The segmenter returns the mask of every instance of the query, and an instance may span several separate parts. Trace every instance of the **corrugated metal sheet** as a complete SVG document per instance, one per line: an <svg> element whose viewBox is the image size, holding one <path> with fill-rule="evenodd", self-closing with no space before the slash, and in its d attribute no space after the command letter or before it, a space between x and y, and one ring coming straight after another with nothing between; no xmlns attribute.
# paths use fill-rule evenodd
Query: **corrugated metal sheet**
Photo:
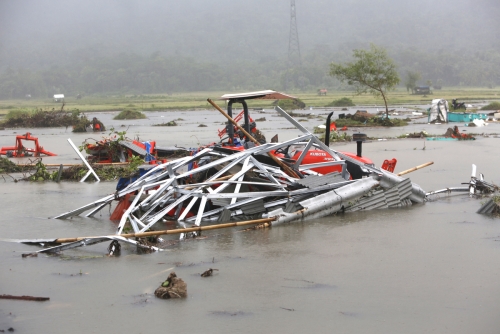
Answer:
<svg viewBox="0 0 500 334"><path fill-rule="evenodd" d="M242 206L241 205L241 209L245 215L252 215L252 214L265 212L264 202L263 199L262 199L249 203Z"/></svg>
<svg viewBox="0 0 500 334"><path fill-rule="evenodd" d="M127 141L120 141L119 144L130 149L136 153L142 156L144 156L148 153L144 149L136 145L131 142Z"/></svg>
<svg viewBox="0 0 500 334"><path fill-rule="evenodd" d="M345 211L353 211L368 210L384 208L388 207L386 198L384 190L380 190L369 193L367 196L361 198L357 203L356 203Z"/></svg>
<svg viewBox="0 0 500 334"><path fill-rule="evenodd" d="M301 203L297 203L292 201L288 201L285 206L284 211L285 212L290 213L295 212L299 210L303 209L302 205L299 204Z"/></svg>
<svg viewBox="0 0 500 334"><path fill-rule="evenodd" d="M391 207L411 206L412 202L408 198L412 192L412 184L410 179L406 179L388 189L384 189L372 192L362 198L352 206L345 211L357 211L364 210L381 209Z"/></svg>
<svg viewBox="0 0 500 334"><path fill-rule="evenodd" d="M231 218L231 211L225 208L224 208L217 220L217 222L223 223L224 222L229 222Z"/></svg>
<svg viewBox="0 0 500 334"><path fill-rule="evenodd" d="M309 188L313 188L324 185L329 184L341 182L343 182L347 180L343 179L341 173L335 172L319 176L317 175L310 175L303 179L297 180L297 182L305 187Z"/></svg>
<svg viewBox="0 0 500 334"><path fill-rule="evenodd" d="M213 205L217 206L221 206L222 207L226 206L230 204L231 200L230 198L214 198L210 199Z"/></svg>
<svg viewBox="0 0 500 334"><path fill-rule="evenodd" d="M489 214L493 213L497 208L498 210L498 205L494 202L492 198L490 198L486 203L481 206L481 207L477 212L477 213L482 214Z"/></svg>
<svg viewBox="0 0 500 334"><path fill-rule="evenodd" d="M397 184L397 185L400 196L403 199L408 198L412 193L412 184L410 179L408 178Z"/></svg>

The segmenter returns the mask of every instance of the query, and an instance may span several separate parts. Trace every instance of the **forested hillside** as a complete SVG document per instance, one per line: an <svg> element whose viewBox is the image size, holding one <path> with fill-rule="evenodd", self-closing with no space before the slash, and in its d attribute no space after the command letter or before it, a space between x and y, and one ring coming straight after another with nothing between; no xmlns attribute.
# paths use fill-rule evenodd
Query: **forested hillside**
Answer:
<svg viewBox="0 0 500 334"><path fill-rule="evenodd" d="M348 61L354 48L368 48L370 43L385 47L398 65L403 83L407 71L420 72L422 85L429 81L436 85L494 86L500 84L500 44L498 38L500 2L492 0L457 0L398 2L387 0L295 0L302 66L290 69L287 64L290 12L290 0L258 0L112 1L83 1L0 1L0 98L18 98L26 95L45 96L58 92L69 95L84 94L141 94L207 90L296 89L339 88L338 83L328 76L330 62Z"/></svg>

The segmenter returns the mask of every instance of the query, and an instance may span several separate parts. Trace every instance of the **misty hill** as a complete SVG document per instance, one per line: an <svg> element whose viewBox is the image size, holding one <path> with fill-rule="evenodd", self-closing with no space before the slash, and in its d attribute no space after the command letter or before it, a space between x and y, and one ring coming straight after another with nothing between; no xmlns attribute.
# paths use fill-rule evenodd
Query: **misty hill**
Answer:
<svg viewBox="0 0 500 334"><path fill-rule="evenodd" d="M320 86L333 87L339 85L328 76L328 63L348 60L354 48L366 48L372 43L385 47L398 65L402 78L408 70L422 73L422 79L449 85L500 85L500 45L497 34L500 29L500 3L496 0L427 0L411 1L375 0L296 0L297 23L303 66L299 69L287 70L288 43L290 26L290 0L164 0L148 1L126 0L85 0L27 0L22 1L0 1L0 97L18 97L26 94L45 95L57 90L75 93L119 92L124 93L148 93L191 90L220 89L284 88L284 77L292 78L294 88L313 89Z"/></svg>

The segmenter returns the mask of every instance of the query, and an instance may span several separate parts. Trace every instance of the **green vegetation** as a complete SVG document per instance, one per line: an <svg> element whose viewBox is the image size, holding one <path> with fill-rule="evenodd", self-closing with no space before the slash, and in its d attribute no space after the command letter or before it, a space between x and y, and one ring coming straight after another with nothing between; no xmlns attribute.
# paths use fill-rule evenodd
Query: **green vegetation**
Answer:
<svg viewBox="0 0 500 334"><path fill-rule="evenodd" d="M500 102L494 101L496 102L493 102L481 108L481 110L500 110Z"/></svg>
<svg viewBox="0 0 500 334"><path fill-rule="evenodd" d="M330 131L330 142L348 142L352 141L352 135L347 134L347 132ZM320 129L322 128L315 127L313 131L320 134L318 138L322 141L324 142L326 133L325 129Z"/></svg>
<svg viewBox="0 0 500 334"><path fill-rule="evenodd" d="M99 178L103 181L111 181L121 177L131 177L138 174L138 166L144 164L144 160L138 156L133 156L128 165L122 166L110 166L94 165L92 166ZM59 171L54 171L50 172L40 158L34 166L34 172L30 175L24 178L24 180L37 182L57 180ZM79 166L74 166L63 169L59 180L75 181L79 181L88 171L87 167L83 165ZM92 173L85 181L96 181ZM0 158L0 166L2 167L4 158ZM20 171L18 170L12 170L9 172ZM2 173L1 167L0 168L0 173ZM4 172L8 172L6 169Z"/></svg>
<svg viewBox="0 0 500 334"><path fill-rule="evenodd" d="M420 72L408 71L407 70L405 82L405 86L408 92L414 93L414 88L416 87L418 80L422 79L421 78Z"/></svg>
<svg viewBox="0 0 500 334"><path fill-rule="evenodd" d="M355 106L354 101L353 103L352 99L346 97L342 97L341 99L335 100L325 106L328 107L344 107Z"/></svg>
<svg viewBox="0 0 500 334"><path fill-rule="evenodd" d="M146 115L139 111L132 109L125 109L113 118L116 120L121 120L140 119L145 119L146 117Z"/></svg>
<svg viewBox="0 0 500 334"><path fill-rule="evenodd" d="M119 162L122 150L122 146L118 142L126 140L126 131L116 131L111 127L108 136L97 142L95 139L87 139L78 147L80 151L84 150L89 155L106 152L109 157L110 157L112 162ZM93 160L93 158L89 157L89 162L99 162ZM89 143L89 140L95 141L93 143Z"/></svg>
<svg viewBox="0 0 500 334"><path fill-rule="evenodd" d="M146 110L141 105L144 99L144 106L153 102L156 106L156 110L170 110L174 111L204 109L213 110L212 106L206 101L207 97L213 98L222 109L226 108L224 102L215 99L227 92L207 92L193 92L168 95L124 95L102 96L86 96L80 100L69 98L65 100L65 108L79 111L86 114L99 111L118 111L127 109L127 105L132 104ZM450 87L439 91L439 95L434 91L434 98L442 98L451 102L453 98L470 103L487 100L499 100L500 88L496 89L465 87ZM50 99L38 99L0 100L0 117L14 109L28 111L38 109L48 110L61 108L61 103L55 103ZM323 107L329 104L334 100L345 98L348 93L344 90L329 90L328 96L320 96L314 91L290 93L308 106ZM400 88L387 94L392 105L403 104L430 104L432 98L419 95L409 95L405 89ZM379 105L380 100L370 95L354 95L353 91L351 99L355 105ZM272 108L272 100L247 100L249 108ZM284 108L287 112L295 109Z"/></svg>
<svg viewBox="0 0 500 334"><path fill-rule="evenodd" d="M369 93L376 97L382 97L385 105L387 119L389 115L387 96L387 92L395 89L400 80L395 64L392 59L388 56L386 50L371 43L370 50L353 50L354 62L347 62L345 65L333 63L330 66L330 75L337 78L342 82L347 82L348 86L353 86L357 95Z"/></svg>
<svg viewBox="0 0 500 334"><path fill-rule="evenodd" d="M139 166L145 163L141 157L137 156L133 156L130 161L129 165L121 166L106 166L94 165L92 166L94 170L101 180L106 181L111 181L123 177L127 178L132 176L137 175ZM61 177L62 180L68 180L79 181L89 170L84 166L77 166L75 167L71 167L63 170ZM90 181L95 180L92 174L87 180Z"/></svg>
<svg viewBox="0 0 500 334"><path fill-rule="evenodd" d="M67 127L74 126L86 118L85 116L80 114L79 110L76 109L70 112L67 112L63 110L55 111L54 110L48 111L40 108L31 111L24 109L13 109L8 111L4 121L0 123L2 127L18 128L16 127L30 128L57 127L63 126Z"/></svg>
<svg viewBox="0 0 500 334"><path fill-rule="evenodd" d="M422 132L417 132L405 134L400 135L398 138L422 138L429 137L429 134L425 131L420 131Z"/></svg>
<svg viewBox="0 0 500 334"><path fill-rule="evenodd" d="M4 158L0 156L0 173L9 173L20 172L22 168L11 161L7 158Z"/></svg>
<svg viewBox="0 0 500 334"><path fill-rule="evenodd" d="M50 173L47 169L45 165L43 164L42 159L39 159L35 165L35 172L26 178L27 180L32 181L41 181L52 180L56 180L58 175L58 171L57 171Z"/></svg>
<svg viewBox="0 0 500 334"><path fill-rule="evenodd" d="M397 119L393 119L382 117L372 117L363 122L352 118L339 119L335 121L337 128L340 128L345 126L350 127L372 127L376 126L391 127L405 126L408 125L408 120Z"/></svg>

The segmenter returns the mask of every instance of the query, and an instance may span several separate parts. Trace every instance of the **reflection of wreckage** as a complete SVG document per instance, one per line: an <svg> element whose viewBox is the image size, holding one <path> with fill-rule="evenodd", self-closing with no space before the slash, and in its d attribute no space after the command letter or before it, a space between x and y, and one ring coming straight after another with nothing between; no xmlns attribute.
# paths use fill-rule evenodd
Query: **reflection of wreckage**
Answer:
<svg viewBox="0 0 500 334"><path fill-rule="evenodd" d="M16 135L16 146L2 147L0 149L0 155L5 155L8 157L39 157L43 155L50 156L55 156L56 154L45 150L42 146L39 145L38 138L33 136L28 132L24 135ZM33 142L34 146L33 148L25 147L22 141L29 141Z"/></svg>
<svg viewBox="0 0 500 334"><path fill-rule="evenodd" d="M121 218L115 235L60 239L24 240L25 243L48 244L57 245L37 252L57 252L77 247L111 241L110 254L115 249L117 240L153 250L161 250L161 246L144 243L141 238L169 234L180 234L180 239L199 236L201 231L225 227L264 223L269 226L314 219L340 212L402 207L424 202L425 192L417 185L406 179L342 153L332 150L281 109L276 109L302 132L302 136L282 143L268 143L241 150L232 150L217 146L204 148L194 156L189 156L154 166L143 175L115 193L77 209L54 217L62 219L84 214L90 218L116 199L120 199ZM280 159L276 163L272 153L295 145L303 146L297 159ZM302 164L304 157L313 151L326 153L330 160L314 163ZM156 224L167 219L176 221L181 228L173 230L155 231ZM335 166L335 171L325 174L317 173L314 169ZM124 228L128 222L134 232L124 234ZM197 168L189 168L197 163Z"/></svg>

